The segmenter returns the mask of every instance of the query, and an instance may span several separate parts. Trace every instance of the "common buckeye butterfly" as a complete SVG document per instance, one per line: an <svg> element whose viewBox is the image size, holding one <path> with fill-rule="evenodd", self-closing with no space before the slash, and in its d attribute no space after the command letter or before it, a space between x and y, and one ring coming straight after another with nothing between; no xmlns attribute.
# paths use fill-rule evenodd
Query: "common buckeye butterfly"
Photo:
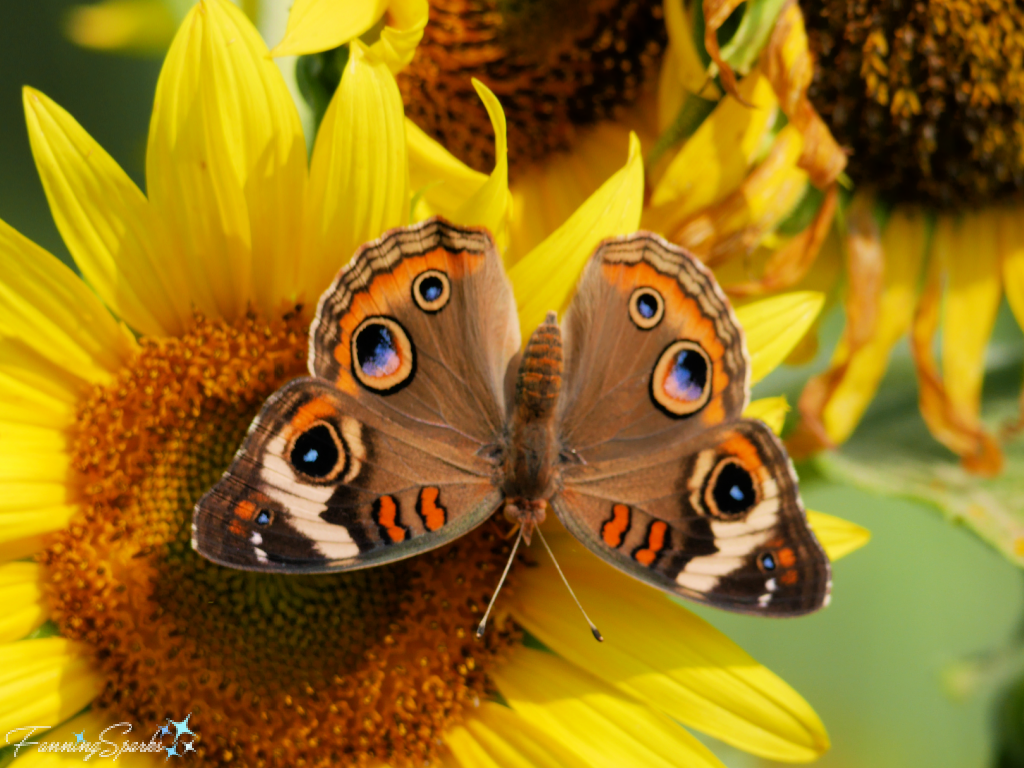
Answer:
<svg viewBox="0 0 1024 768"><path fill-rule="evenodd" d="M749 396L749 360L741 327L715 279L699 261L656 235L641 233L605 241L591 257L560 327L551 313L520 352L519 324L511 286L489 233L435 219L392 231L361 248L322 297L310 331L309 377L294 380L271 396L254 421L228 472L195 506L193 548L217 564L252 570L291 573L342 571L393 562L441 546L480 525L500 508L529 530L543 519L548 503L576 539L607 562L651 586L735 612L794 616L821 608L830 596L830 563L808 526L791 464L780 442L762 422L741 417Z"/></svg>

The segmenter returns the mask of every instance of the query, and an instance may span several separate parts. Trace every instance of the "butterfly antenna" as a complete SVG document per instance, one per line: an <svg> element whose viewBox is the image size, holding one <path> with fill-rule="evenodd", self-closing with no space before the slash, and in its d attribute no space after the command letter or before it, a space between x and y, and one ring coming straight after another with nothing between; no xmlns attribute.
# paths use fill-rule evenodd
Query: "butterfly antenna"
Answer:
<svg viewBox="0 0 1024 768"><path fill-rule="evenodd" d="M557 561L540 528L537 526L536 531L540 538L562 580L583 616L587 622L595 639L600 642L603 642L604 638L596 626L586 613L564 574Z"/></svg>
<svg viewBox="0 0 1024 768"><path fill-rule="evenodd" d="M523 538L525 526L520 526L519 531L517 536L507 563L496 589L478 626L475 633L478 638L482 638L484 634L486 623L495 603L497 597L507 577L515 557L518 548Z"/></svg>

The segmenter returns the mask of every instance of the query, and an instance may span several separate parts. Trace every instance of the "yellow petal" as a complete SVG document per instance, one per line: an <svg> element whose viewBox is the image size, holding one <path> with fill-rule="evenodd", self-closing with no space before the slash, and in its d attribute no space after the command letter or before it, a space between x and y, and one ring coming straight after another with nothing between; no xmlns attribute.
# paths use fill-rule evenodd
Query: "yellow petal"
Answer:
<svg viewBox="0 0 1024 768"><path fill-rule="evenodd" d="M572 586L606 640L595 644L566 590L551 589L559 578L546 555L538 558L539 567L520 570L512 617L549 648L623 692L658 709L677 721L754 754L785 761L807 761L821 755L828 747L828 738L818 716L796 692L708 623L668 599L664 594L632 579L597 559L565 534L556 534L552 546ZM498 683L503 694L512 701L503 679ZM502 669L509 679L515 671Z"/></svg>
<svg viewBox="0 0 1024 768"><path fill-rule="evenodd" d="M588 768L588 763L567 749L542 730L536 727L507 707L485 701L465 723L450 730L444 738L451 751L455 764L464 768Z"/></svg>
<svg viewBox="0 0 1024 768"><path fill-rule="evenodd" d="M20 339L10 338L0 338L0 417L16 422L58 428L67 427L73 421L79 400L86 392L87 383L45 358Z"/></svg>
<svg viewBox="0 0 1024 768"><path fill-rule="evenodd" d="M869 530L846 520L819 512L807 510L807 519L816 537L828 556L833 562L853 552L867 544L871 538L871 534Z"/></svg>
<svg viewBox="0 0 1024 768"><path fill-rule="evenodd" d="M731 96L724 97L712 113L689 139L669 165L653 192L650 202L651 210L645 219L645 225L661 232L668 232L694 213L721 200L738 187L763 151L763 138L774 122L777 112L777 103L770 84L764 76L754 72L740 83L740 94L752 107L746 106Z"/></svg>
<svg viewBox="0 0 1024 768"><path fill-rule="evenodd" d="M824 305L825 297L823 293L811 291L800 291L787 293L750 303L736 309L737 318L745 333L747 345L751 360L751 385L761 380L784 360L812 325Z"/></svg>
<svg viewBox="0 0 1024 768"><path fill-rule="evenodd" d="M650 768L668 768L672 766L722 766L711 752L685 730L664 716L620 693L605 683L555 655L522 647L516 651L510 661L495 671L493 676L502 695L519 716L596 768L618 768L635 765Z"/></svg>
<svg viewBox="0 0 1024 768"><path fill-rule="evenodd" d="M8 562L0 566L0 604L5 607L0 616L0 643L5 643L23 638L46 621L49 616L49 610L43 598L42 585L45 574L41 565L33 562Z"/></svg>
<svg viewBox="0 0 1024 768"><path fill-rule="evenodd" d="M765 265L760 279L726 284L725 289L730 296L741 297L777 292L791 288L799 283L809 274L829 233L833 231L832 225L838 204L838 185L831 185L813 221L806 228L776 250L770 257ZM737 261L731 262L741 269L746 266Z"/></svg>
<svg viewBox="0 0 1024 768"><path fill-rule="evenodd" d="M70 468L70 457L66 451L37 451L10 444L0 445L0 483L30 483L67 482Z"/></svg>
<svg viewBox="0 0 1024 768"><path fill-rule="evenodd" d="M875 327L869 338L849 356L848 342L844 342L834 361L846 360L846 369L823 411L823 422L829 438L838 444L845 441L853 431L873 397L887 368L892 348L907 332L912 321L928 235L926 217L919 211L899 207L892 212L882 236L882 248L886 258L883 290L878 309Z"/></svg>
<svg viewBox="0 0 1024 768"><path fill-rule="evenodd" d="M104 0L94 5L76 5L70 10L66 28L69 38L80 46L106 51L162 52L171 42L178 22L165 0Z"/></svg>
<svg viewBox="0 0 1024 768"><path fill-rule="evenodd" d="M313 53L335 48L365 33L380 19L388 5L388 0L295 0L291 7L284 39L273 49L271 56L275 57Z"/></svg>
<svg viewBox="0 0 1024 768"><path fill-rule="evenodd" d="M513 214L510 226L510 243L506 258L506 265L515 264L569 219L585 201L621 168L621 153L628 153L631 140L631 131L626 125L616 122L603 122L587 129L581 129L570 151L553 154L542 163L536 163L518 171L510 190L513 197Z"/></svg>
<svg viewBox="0 0 1024 768"><path fill-rule="evenodd" d="M836 181L846 166L847 157L805 95L813 76L814 62L809 49L801 10L798 4L789 3L783 8L777 20L762 57L762 65L790 122L802 133L804 140L800 166L808 172L813 183L820 189L825 189Z"/></svg>
<svg viewBox="0 0 1024 768"><path fill-rule="evenodd" d="M804 143L800 133L791 126L786 126L776 136L766 157L742 182L738 189L716 204L665 232L668 238L693 251L710 267L734 256L747 256L759 245L766 235L777 227L792 211L803 197L807 187L807 174L796 166Z"/></svg>
<svg viewBox="0 0 1024 768"><path fill-rule="evenodd" d="M51 255L0 220L0 334L18 338L38 354L73 376L91 383L106 383L137 348L130 333L114 319L98 299L73 272Z"/></svg>
<svg viewBox="0 0 1024 768"><path fill-rule="evenodd" d="M743 416L747 418L758 419L766 423L775 434L781 434L786 414L791 410L785 396L777 396L758 399L749 403L743 412Z"/></svg>
<svg viewBox="0 0 1024 768"><path fill-rule="evenodd" d="M495 134L495 169L487 180L454 214L453 219L457 223L469 226L482 226L487 228L494 238L501 253L506 249L508 238L507 226L511 203L508 187L507 135L505 116L499 101L490 89L473 77L472 83L488 112Z"/></svg>
<svg viewBox="0 0 1024 768"><path fill-rule="evenodd" d="M52 638L25 640L0 645L0 733L7 733L12 729L34 724L55 726L81 710L97 696L102 689L101 677L92 670L84 648L62 638Z"/></svg>
<svg viewBox="0 0 1024 768"><path fill-rule="evenodd" d="M1003 268L1003 280L1007 300L1019 325L1024 328L1024 211L1019 207L998 211L998 232Z"/></svg>
<svg viewBox="0 0 1024 768"><path fill-rule="evenodd" d="M406 140L410 178L410 189L416 194L421 195L428 205L425 217L438 214L450 219L488 180L488 176L465 165L439 143L429 136L409 118L405 118Z"/></svg>
<svg viewBox="0 0 1024 768"><path fill-rule="evenodd" d="M312 157L305 231L309 261L304 279L307 301L315 301L359 246L406 221L409 202L404 113L398 86L386 65L373 57L361 43L353 41L344 75L321 124Z"/></svg>
<svg viewBox="0 0 1024 768"><path fill-rule="evenodd" d="M509 273L517 298L521 328L525 339L540 323L548 310L563 310L573 294L577 280L584 266L600 242L610 237L630 233L637 229L643 204L643 169L639 140L631 135L629 155L625 166L608 180L560 227L510 269Z"/></svg>
<svg viewBox="0 0 1024 768"><path fill-rule="evenodd" d="M411 62L428 23L429 5L428 0L391 0L388 12L388 23L381 32L379 40L372 45L371 49L378 58L386 63L391 71L396 74Z"/></svg>
<svg viewBox="0 0 1024 768"><path fill-rule="evenodd" d="M0 536L0 562L7 562L33 556L42 551L45 547L44 537L41 535L37 535L8 540L2 540L2 536Z"/></svg>
<svg viewBox="0 0 1024 768"><path fill-rule="evenodd" d="M65 484L37 484L33 485L6 483L3 488L3 497L0 501L0 543L20 541L64 528L80 508L75 504L67 503L68 490Z"/></svg>
<svg viewBox="0 0 1024 768"><path fill-rule="evenodd" d="M192 302L206 314L232 318L245 311L253 298L270 310L295 294L299 266L297 262L305 170L305 145L296 111L277 67L266 57L266 48L245 15L227 0L203 0L192 9L174 40L159 79L147 153L147 181L151 203L166 222L173 250L182 261Z"/></svg>
<svg viewBox="0 0 1024 768"><path fill-rule="evenodd" d="M1002 451L997 441L982 426L976 417L966 413L952 401L941 377L935 360L934 337L939 327L946 259L934 257L930 261L924 287L918 302L911 329L911 347L918 379L920 412L933 436L951 450L960 455L964 466L969 470L983 476L995 476L1001 472L1004 462ZM946 234L941 218L935 236L936 248L940 238Z"/></svg>
<svg viewBox="0 0 1024 768"><path fill-rule="evenodd" d="M683 3L668 2L663 4L664 18L669 41L661 68L658 87L658 129L660 133L670 126L681 108L688 93L699 94L710 81L694 44L693 29Z"/></svg>
<svg viewBox="0 0 1024 768"><path fill-rule="evenodd" d="M950 402L967 419L976 420L979 414L986 348L994 326L997 311L1002 298L1002 283L997 214L992 209L967 212L951 227L939 223L933 239L933 257L940 259L945 266L948 276L943 310L941 344L943 378ZM893 253L889 259L902 257L902 253Z"/></svg>
<svg viewBox="0 0 1024 768"><path fill-rule="evenodd" d="M57 227L83 275L110 308L135 329L147 335L160 336L180 333L191 316L187 293L174 255L168 250L159 220L138 188L110 156L86 132L68 113L39 91L23 88L23 100L33 154Z"/></svg>

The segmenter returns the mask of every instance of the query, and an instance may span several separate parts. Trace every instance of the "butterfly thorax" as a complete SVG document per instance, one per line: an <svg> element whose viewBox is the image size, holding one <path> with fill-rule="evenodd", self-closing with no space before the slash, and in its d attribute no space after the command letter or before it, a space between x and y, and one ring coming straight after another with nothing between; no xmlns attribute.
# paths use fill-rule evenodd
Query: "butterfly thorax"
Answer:
<svg viewBox="0 0 1024 768"><path fill-rule="evenodd" d="M544 521L547 502L557 489L557 463L560 447L555 426L555 418L562 377L562 342L555 312L550 312L545 320L530 337L521 359L516 381L514 406L509 426L508 442L504 457L504 475L505 515L525 527L524 538L528 538L534 526Z"/></svg>

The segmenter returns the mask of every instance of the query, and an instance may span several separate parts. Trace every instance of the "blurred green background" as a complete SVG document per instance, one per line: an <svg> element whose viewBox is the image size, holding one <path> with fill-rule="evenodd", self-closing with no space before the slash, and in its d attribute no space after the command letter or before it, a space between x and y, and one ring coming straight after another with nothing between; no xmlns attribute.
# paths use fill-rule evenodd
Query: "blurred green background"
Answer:
<svg viewBox="0 0 1024 768"><path fill-rule="evenodd" d="M835 565L833 605L820 614L799 620L762 620L695 608L808 698L827 726L833 741L833 750L818 763L824 768L871 767L983 768L994 764L997 705L1006 686L1021 673L1021 656L1013 651L1020 639L1024 575L967 530L947 524L933 509L907 501L888 499L830 482L809 466L800 469L806 506L846 518L872 530L872 543ZM0 20L0 217L63 259L69 258L54 226L30 154L21 105L21 86L37 87L70 111L143 188L145 137L160 60L98 54L79 49L64 39L60 31L69 3L58 0L4 1ZM875 404L864 428L895 413L917 422L915 391L908 383L905 364L890 376L897 394ZM798 392L797 384L826 359L823 353L813 365L799 371L781 370L758 386L758 395ZM767 764L718 744L711 745L731 768L745 768ZM1013 386L1019 386L1019 358L1012 372ZM951 695L950 678L958 683L959 696ZM833 316L823 335L838 326Z"/></svg>

